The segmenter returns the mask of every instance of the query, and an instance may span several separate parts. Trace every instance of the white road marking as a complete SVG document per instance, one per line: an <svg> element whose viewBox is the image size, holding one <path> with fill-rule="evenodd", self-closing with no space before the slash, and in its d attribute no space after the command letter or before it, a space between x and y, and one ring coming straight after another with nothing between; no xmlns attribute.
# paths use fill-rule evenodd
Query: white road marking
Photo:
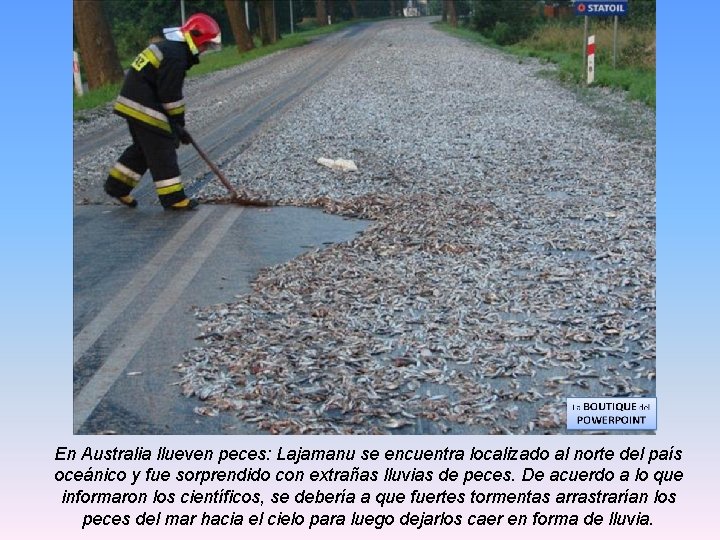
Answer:
<svg viewBox="0 0 720 540"><path fill-rule="evenodd" d="M181 247L185 245L195 231L207 218L211 214L211 209L201 206L191 220L186 223L134 278L83 328L73 340L73 363L75 364L99 338L161 270L165 269L168 262Z"/></svg>
<svg viewBox="0 0 720 540"><path fill-rule="evenodd" d="M210 231L198 249L193 252L187 261L149 307L145 314L138 320L125 337L108 356L103 364L78 394L74 401L74 432L77 433L87 419L150 336L155 328L170 309L179 299L185 289L220 242L241 213L232 209L226 209L224 214ZM114 319L119 313L110 312L108 316ZM195 223L193 230L198 227ZM188 222L188 229L192 222Z"/></svg>

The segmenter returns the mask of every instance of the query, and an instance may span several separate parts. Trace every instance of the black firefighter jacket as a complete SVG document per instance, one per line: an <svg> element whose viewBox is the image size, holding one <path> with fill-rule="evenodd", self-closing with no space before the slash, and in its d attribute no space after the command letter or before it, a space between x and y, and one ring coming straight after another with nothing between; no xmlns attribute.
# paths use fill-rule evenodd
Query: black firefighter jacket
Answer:
<svg viewBox="0 0 720 540"><path fill-rule="evenodd" d="M183 85L186 71L200 60L193 54L185 42L163 40L150 45L136 57L127 73L121 90L114 107L115 113L131 121L152 129L170 137L175 137L172 124L185 125L185 105L183 95Z"/></svg>

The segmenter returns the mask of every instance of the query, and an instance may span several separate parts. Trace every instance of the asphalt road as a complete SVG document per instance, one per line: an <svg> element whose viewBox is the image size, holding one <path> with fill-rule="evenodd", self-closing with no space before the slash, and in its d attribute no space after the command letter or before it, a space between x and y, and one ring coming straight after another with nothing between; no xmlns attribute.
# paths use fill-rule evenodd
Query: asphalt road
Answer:
<svg viewBox="0 0 720 540"><path fill-rule="evenodd" d="M187 349L199 346L192 306L211 305L232 301L234 297L248 291L252 280L261 268L279 264L311 249L321 249L328 244L348 240L365 227L366 222L333 217L314 209L291 208L256 209L227 205L204 205L192 213L168 213L157 208L135 211L118 207L80 206L75 209L74 238L74 431L80 433L191 433L246 432L250 429L221 416L212 418L199 416L193 410L200 402L183 398L175 384L178 378L173 369Z"/></svg>

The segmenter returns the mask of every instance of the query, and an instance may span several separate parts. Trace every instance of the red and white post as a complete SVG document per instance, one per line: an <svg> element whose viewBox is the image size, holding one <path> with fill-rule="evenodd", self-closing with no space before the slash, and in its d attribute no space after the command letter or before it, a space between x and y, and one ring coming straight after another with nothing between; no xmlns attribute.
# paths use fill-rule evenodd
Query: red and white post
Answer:
<svg viewBox="0 0 720 540"><path fill-rule="evenodd" d="M587 84L590 85L594 80L595 71L594 67L595 61L595 35L590 35L592 36L588 36L587 45Z"/></svg>
<svg viewBox="0 0 720 540"><path fill-rule="evenodd" d="M73 53L73 75L75 91L78 96L83 96L83 89L80 71L79 62L79 55L75 50Z"/></svg>

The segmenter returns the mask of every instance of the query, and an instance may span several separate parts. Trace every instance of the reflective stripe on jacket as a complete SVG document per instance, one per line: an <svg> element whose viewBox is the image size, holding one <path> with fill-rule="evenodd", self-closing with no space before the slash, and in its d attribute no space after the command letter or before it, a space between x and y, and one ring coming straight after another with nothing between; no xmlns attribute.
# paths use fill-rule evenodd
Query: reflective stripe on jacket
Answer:
<svg viewBox="0 0 720 540"><path fill-rule="evenodd" d="M114 113L169 136L174 136L171 123L185 125L185 105L183 95L183 85L186 71L199 61L197 56L192 54L186 43L164 40L150 45L136 57L126 75L122 88L114 106Z"/></svg>

